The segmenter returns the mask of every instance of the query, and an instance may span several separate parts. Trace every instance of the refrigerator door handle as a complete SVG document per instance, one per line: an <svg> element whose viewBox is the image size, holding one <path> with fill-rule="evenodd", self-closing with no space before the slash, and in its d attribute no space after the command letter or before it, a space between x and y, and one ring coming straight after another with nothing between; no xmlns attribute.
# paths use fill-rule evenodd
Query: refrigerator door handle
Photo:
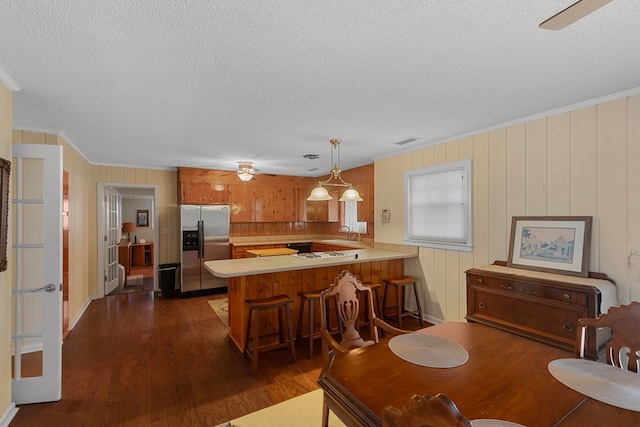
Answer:
<svg viewBox="0 0 640 427"><path fill-rule="evenodd" d="M198 250L198 258L200 259L204 258L204 221L199 220L198 223L198 243L199 241Z"/></svg>

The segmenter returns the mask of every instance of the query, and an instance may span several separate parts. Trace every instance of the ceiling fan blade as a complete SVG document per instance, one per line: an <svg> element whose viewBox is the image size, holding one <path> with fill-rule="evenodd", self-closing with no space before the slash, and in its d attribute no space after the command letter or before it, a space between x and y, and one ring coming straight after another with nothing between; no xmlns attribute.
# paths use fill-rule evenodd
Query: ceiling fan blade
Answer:
<svg viewBox="0 0 640 427"><path fill-rule="evenodd" d="M543 29L554 30L560 30L584 17L612 1L613 0L580 0L541 23L539 27Z"/></svg>

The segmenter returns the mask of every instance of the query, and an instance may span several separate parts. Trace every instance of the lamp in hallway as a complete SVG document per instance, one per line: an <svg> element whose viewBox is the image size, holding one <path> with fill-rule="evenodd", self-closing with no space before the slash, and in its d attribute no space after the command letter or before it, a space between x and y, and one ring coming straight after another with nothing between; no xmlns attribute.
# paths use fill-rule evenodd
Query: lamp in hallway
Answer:
<svg viewBox="0 0 640 427"><path fill-rule="evenodd" d="M126 231L127 235L127 242L131 242L130 235L130 233L134 231L135 229L135 224L132 222L126 222L122 223L122 232L125 233Z"/></svg>

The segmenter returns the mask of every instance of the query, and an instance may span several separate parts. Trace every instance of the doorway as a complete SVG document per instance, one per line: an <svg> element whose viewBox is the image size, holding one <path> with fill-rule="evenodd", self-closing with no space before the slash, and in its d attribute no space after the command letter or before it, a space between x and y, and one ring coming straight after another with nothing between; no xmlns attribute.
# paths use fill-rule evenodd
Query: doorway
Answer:
<svg viewBox="0 0 640 427"><path fill-rule="evenodd" d="M158 256L159 228L157 204L158 188L154 185L143 185L115 183L98 183L98 209L99 217L98 236L99 246L98 250L99 270L104 272L98 283L98 297L136 292L158 291L158 281L155 273ZM113 199L112 194L117 194L116 203ZM118 286L113 286L115 278Z"/></svg>

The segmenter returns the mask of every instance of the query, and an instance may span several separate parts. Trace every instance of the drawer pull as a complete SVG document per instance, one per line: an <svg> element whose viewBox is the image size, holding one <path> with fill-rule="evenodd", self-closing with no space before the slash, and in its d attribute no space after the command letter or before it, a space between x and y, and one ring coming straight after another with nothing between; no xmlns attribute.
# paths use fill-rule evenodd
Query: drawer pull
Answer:
<svg viewBox="0 0 640 427"><path fill-rule="evenodd" d="M509 285L503 285L505 284L501 285L501 288L504 289L511 290L511 286Z"/></svg>
<svg viewBox="0 0 640 427"><path fill-rule="evenodd" d="M567 293L564 293L563 295L564 299L571 299L571 295Z"/></svg>
<svg viewBox="0 0 640 427"><path fill-rule="evenodd" d="M571 322L567 322L563 324L563 327L566 331L571 332L575 329L574 328Z"/></svg>
<svg viewBox="0 0 640 427"><path fill-rule="evenodd" d="M482 278L478 278L478 283L483 283L483 279Z"/></svg>
<svg viewBox="0 0 640 427"><path fill-rule="evenodd" d="M480 302L482 303L479 303L479 308L482 309L486 309L486 304L484 302Z"/></svg>

